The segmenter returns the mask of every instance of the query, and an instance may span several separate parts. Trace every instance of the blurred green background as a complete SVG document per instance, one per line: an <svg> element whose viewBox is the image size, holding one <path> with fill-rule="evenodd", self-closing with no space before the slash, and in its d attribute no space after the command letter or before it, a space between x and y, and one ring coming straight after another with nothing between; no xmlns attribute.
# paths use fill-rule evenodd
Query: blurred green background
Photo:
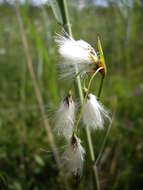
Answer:
<svg viewBox="0 0 143 190"><path fill-rule="evenodd" d="M108 6L96 6L90 1L86 4L81 1L72 1L68 0L68 5L73 35L77 39L83 39L89 42L97 50L97 36L100 35L104 51L108 74L105 80L101 97L101 101L109 108L114 115L112 128L100 164L99 170L101 189L106 189L139 190L143 189L143 102L143 4L141 0L133 0L131 5L128 1L110 1ZM29 72L26 63L26 59L15 11L15 4L10 4L5 1L0 7L0 189L21 190L31 190L60 189L61 184L55 162L48 143L45 131L42 125L42 121ZM58 25L51 9L47 4L40 6L35 6L26 1L20 8L25 30L28 40L34 68L40 89L43 98L47 116L52 128L54 128L54 112L57 108L61 100L66 94L70 88L71 82L59 80L57 72L56 65L59 61L58 48L54 40L55 32L60 33L62 28ZM77 189L95 189L92 180L92 175L87 153L82 179ZM98 155L106 130L104 131L95 131L92 135L96 155ZM97 94L99 83L99 76L92 86L93 93ZM62 152L63 143L55 139L59 152ZM72 179L70 179L71 188L75 189ZM74 100L79 98L74 94ZM86 138L81 133L82 139Z"/></svg>

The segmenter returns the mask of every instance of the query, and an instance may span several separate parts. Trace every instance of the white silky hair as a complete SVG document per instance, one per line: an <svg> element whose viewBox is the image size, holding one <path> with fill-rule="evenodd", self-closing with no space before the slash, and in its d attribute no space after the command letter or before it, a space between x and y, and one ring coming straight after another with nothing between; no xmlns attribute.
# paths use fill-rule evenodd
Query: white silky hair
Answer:
<svg viewBox="0 0 143 190"><path fill-rule="evenodd" d="M62 164L64 169L67 173L68 174L78 175L81 176L82 174L84 159L85 151L81 144L80 140L77 136L76 138L76 142L77 143L73 144L70 142L62 156Z"/></svg>
<svg viewBox="0 0 143 190"><path fill-rule="evenodd" d="M92 67L94 67L93 66L90 55L91 51L95 53L94 54L97 58L97 55L92 46L83 40L75 40L66 33L65 32L65 36L60 36L62 35L57 34L55 41L56 41L59 47L59 54L60 54L62 58L62 62L59 65L59 67L61 71L60 78L74 77L76 75L75 66L78 68L79 72L81 72L81 75L83 75L90 70L88 69Z"/></svg>
<svg viewBox="0 0 143 190"><path fill-rule="evenodd" d="M67 139L68 139L72 136L74 124L75 118L75 104L73 100L71 101L73 102L69 102L69 105L66 100L63 100L61 103L59 108L56 114L56 116L55 121L56 119L55 127L55 131L59 136L63 136Z"/></svg>
<svg viewBox="0 0 143 190"><path fill-rule="evenodd" d="M109 115L109 113L104 107L97 99L95 95L91 94L89 94L85 105L83 113L83 117L82 117L84 125L87 127L91 129L98 129L96 128L103 129L104 127L104 120L105 118L109 120L110 124L111 123L111 119Z"/></svg>

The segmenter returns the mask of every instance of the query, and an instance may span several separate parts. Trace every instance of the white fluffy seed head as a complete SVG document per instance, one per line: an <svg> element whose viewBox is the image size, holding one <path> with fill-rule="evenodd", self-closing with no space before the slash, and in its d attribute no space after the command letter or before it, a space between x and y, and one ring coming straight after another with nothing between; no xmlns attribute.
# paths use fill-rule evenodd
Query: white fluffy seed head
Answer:
<svg viewBox="0 0 143 190"><path fill-rule="evenodd" d="M56 114L56 119L55 130L58 135L63 136L67 139L68 139L72 136L74 124L75 118L75 104L70 95L68 95L61 103L59 109Z"/></svg>
<svg viewBox="0 0 143 190"><path fill-rule="evenodd" d="M72 136L71 140L65 151L62 156L62 161L63 167L68 174L72 174L76 176L81 176L82 174L84 159L85 151L80 142L80 139L78 137L74 136Z"/></svg>
<svg viewBox="0 0 143 190"><path fill-rule="evenodd" d="M65 36L57 35L56 40L59 46L59 52L62 58L63 58L63 62L60 64L61 72L61 77L73 77L76 75L75 69L75 65L77 66L79 71L81 75L83 75L93 69L94 65L91 58L91 53L94 54L95 58L97 58L97 55L92 46L83 40L75 40L66 34ZM63 76L62 75L63 73Z"/></svg>
<svg viewBox="0 0 143 190"><path fill-rule="evenodd" d="M87 100L84 108L83 115L83 122L85 126L91 128L89 129L94 129L98 128L103 129L104 127L104 119L107 118L111 123L111 117L110 119L109 113L104 107L97 99L95 95L91 94L89 94L87 98Z"/></svg>

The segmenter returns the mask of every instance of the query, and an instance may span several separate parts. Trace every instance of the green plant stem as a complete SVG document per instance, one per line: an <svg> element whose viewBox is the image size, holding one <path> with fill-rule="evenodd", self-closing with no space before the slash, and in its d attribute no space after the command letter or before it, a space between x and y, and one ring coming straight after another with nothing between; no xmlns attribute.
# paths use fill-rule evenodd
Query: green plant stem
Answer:
<svg viewBox="0 0 143 190"><path fill-rule="evenodd" d="M60 7L63 20L63 27L67 33L71 36L72 36L72 32L70 23L68 11L67 2L66 0L59 0L58 3ZM79 72L77 66L75 66L76 73L77 77L76 76L77 82L78 90L80 98L81 104L83 101L83 96L81 83L79 75Z"/></svg>
<svg viewBox="0 0 143 190"><path fill-rule="evenodd" d="M112 119L111 122L108 128L105 136L103 142L99 153L95 163L96 167L98 165L104 150L105 145L110 132L112 124Z"/></svg>
<svg viewBox="0 0 143 190"><path fill-rule="evenodd" d="M89 148L90 152L91 158L92 163L94 163L95 159L94 153L92 145L91 137L90 132L87 127L85 129L86 131L88 143Z"/></svg>
<svg viewBox="0 0 143 190"><path fill-rule="evenodd" d="M97 94L98 100L99 100L102 90L104 78L102 75L100 84L99 88L98 95Z"/></svg>
<svg viewBox="0 0 143 190"><path fill-rule="evenodd" d="M100 182L99 178L98 169L96 165L93 166L94 170L96 179L97 190L98 190L102 189L100 187Z"/></svg>
<svg viewBox="0 0 143 190"><path fill-rule="evenodd" d="M96 182L97 190L98 190L102 189L100 187L100 182L99 177L98 170L96 162L98 160L94 161L96 160L94 158L93 166L94 170L94 174L96 178ZM97 97L99 101L99 99L102 91L103 85L104 77L102 75L101 80L98 93ZM104 141L102 146L103 146L101 149L101 150L97 158L98 159L99 158L100 160L100 155L102 154L102 150L104 149L105 142L106 144L106 139L104 144Z"/></svg>
<svg viewBox="0 0 143 190"><path fill-rule="evenodd" d="M76 124L74 128L74 134L77 134L78 127L82 116L85 105L87 99L88 93L89 93L92 81L96 75L102 68L103 67L101 67L96 70L96 71L92 76L89 82L87 91L83 101L82 108L81 108L79 116ZM88 138L89 140L89 131L87 136Z"/></svg>
<svg viewBox="0 0 143 190"><path fill-rule="evenodd" d="M71 36L72 36L72 32L69 18L68 9L67 4L67 0L57 0L58 3L61 10L61 13L63 21L63 26L66 32Z"/></svg>
<svg viewBox="0 0 143 190"><path fill-rule="evenodd" d="M112 118L111 121L109 125L105 136L103 142L99 153L96 160L95 165L97 168L97 164L98 165L103 153L106 143L107 140L111 129L113 119ZM103 85L103 81L104 77L103 78L102 76L101 81L98 94L98 100L99 100L101 93ZM111 117L113 118L113 116Z"/></svg>
<svg viewBox="0 0 143 190"><path fill-rule="evenodd" d="M70 26L70 24L68 11L67 4L66 0L60 0L59 3L60 6L63 19L63 26L66 31L67 31L70 36L72 36L71 24ZM97 177L98 175L98 171L96 170L96 166L94 166L95 158L93 155L94 155L94 150L93 146L90 132L88 128L86 130L87 139L89 147L89 149L91 160L93 164L93 171L95 179L97 185L97 189L100 190L99 178ZM81 83L79 75L78 75L76 79L77 81L77 85L80 98L80 101L83 105L83 95ZM77 66L75 66L76 73L77 75L79 71L78 70Z"/></svg>

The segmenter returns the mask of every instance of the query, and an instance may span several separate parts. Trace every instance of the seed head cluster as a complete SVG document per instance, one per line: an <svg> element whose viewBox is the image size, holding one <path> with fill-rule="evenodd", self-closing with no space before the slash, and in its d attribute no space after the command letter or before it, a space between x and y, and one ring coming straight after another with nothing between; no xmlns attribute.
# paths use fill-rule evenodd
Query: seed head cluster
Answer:
<svg viewBox="0 0 143 190"><path fill-rule="evenodd" d="M79 107L77 107L74 101L71 92L61 101L58 111L56 113L55 131L59 136L63 136L67 141L67 145L65 150L62 156L63 167L67 172L76 176L81 176L83 167L85 152L80 139L77 135L77 130L74 130L76 125L76 115L75 113L76 109L79 114ZM59 47L59 54L61 55L62 61L60 65L62 72L61 74L62 78L68 77L72 77L72 78L76 77L77 72L75 68L77 68L81 77L88 73L93 73L99 68L101 63L95 51L92 46L83 40L75 40L69 36L65 32L64 36L58 35L56 37L56 41ZM106 119L111 123L111 119L109 113L102 104L102 103L98 101L96 96L92 93L88 93L86 101L85 106L81 105L81 110L83 107L82 122L85 127L89 128L89 130L102 129L104 128L104 120ZM102 67L104 70L100 73L102 74L106 72L104 65L102 63Z"/></svg>

